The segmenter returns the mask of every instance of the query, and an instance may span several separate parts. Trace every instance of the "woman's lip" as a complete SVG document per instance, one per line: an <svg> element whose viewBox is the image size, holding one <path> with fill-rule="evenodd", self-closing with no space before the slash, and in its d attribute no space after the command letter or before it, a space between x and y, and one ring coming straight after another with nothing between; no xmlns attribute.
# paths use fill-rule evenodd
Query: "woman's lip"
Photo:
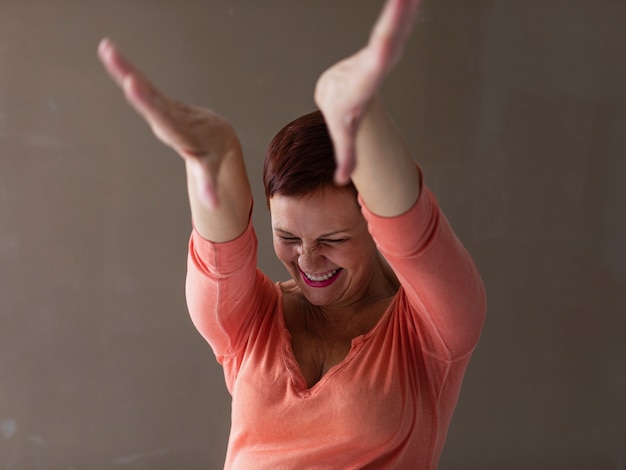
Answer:
<svg viewBox="0 0 626 470"><path fill-rule="evenodd" d="M305 283L309 286L317 288L321 288L326 287L333 284L343 270L342 268L339 268L332 277L328 279L320 281L315 281L308 278L304 272L300 268L301 277Z"/></svg>

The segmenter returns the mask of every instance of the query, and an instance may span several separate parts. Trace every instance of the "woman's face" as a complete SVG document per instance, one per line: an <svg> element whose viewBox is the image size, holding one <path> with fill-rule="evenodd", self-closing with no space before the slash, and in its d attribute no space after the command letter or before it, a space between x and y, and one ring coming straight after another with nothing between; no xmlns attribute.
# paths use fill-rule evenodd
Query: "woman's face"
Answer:
<svg viewBox="0 0 626 470"><path fill-rule="evenodd" d="M311 195L301 196L285 196L278 194L270 198L270 208L275 252L305 296L312 304L320 306L341 306L356 302L366 295L372 278L379 265L378 254L353 192L346 189L330 187Z"/></svg>

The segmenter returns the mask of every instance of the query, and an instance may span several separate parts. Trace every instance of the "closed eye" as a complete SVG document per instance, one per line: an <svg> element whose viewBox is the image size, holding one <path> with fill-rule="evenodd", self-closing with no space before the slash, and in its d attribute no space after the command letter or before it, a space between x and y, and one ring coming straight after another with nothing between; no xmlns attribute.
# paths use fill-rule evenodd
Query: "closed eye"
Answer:
<svg viewBox="0 0 626 470"><path fill-rule="evenodd" d="M286 243L297 243L301 240L299 238L295 237L277 236L280 241Z"/></svg>
<svg viewBox="0 0 626 470"><path fill-rule="evenodd" d="M339 239L320 239L319 242L322 243L330 245L337 245L347 241L347 238L343 238Z"/></svg>

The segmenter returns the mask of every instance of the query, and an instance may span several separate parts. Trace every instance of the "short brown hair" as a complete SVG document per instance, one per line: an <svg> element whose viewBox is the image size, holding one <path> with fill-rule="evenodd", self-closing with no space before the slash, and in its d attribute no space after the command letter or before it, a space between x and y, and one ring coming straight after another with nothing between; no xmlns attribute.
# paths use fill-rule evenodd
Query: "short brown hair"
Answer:
<svg viewBox="0 0 626 470"><path fill-rule="evenodd" d="M326 124L321 112L318 110L299 117L282 128L271 141L264 160L263 179L267 201L275 194L290 196L300 196L313 193L333 184L335 164L333 144L328 132ZM355 186L351 182L345 187L352 189L356 195Z"/></svg>

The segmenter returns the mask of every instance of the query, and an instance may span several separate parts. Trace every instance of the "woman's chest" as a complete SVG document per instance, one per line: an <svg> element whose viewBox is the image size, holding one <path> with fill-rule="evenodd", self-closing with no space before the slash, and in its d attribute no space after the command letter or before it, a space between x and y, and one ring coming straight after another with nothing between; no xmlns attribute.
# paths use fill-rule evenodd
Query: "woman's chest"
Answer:
<svg viewBox="0 0 626 470"><path fill-rule="evenodd" d="M289 344L283 349L288 365L294 369L293 374L306 383L306 388L310 389L323 379L325 375L335 369L342 367L344 361L352 360L357 350L361 350L365 341L371 342L374 335L383 336L380 331L386 328L389 322L385 315L389 309L392 296L373 302L351 314L333 312L329 314L302 307L302 302L294 302L287 298L283 299L283 322L280 326L289 340ZM361 359L367 359L366 354L361 354Z"/></svg>
<svg viewBox="0 0 626 470"><path fill-rule="evenodd" d="M294 354L290 337L275 331L267 341L249 350L241 363L233 393L233 427L245 427L249 441L267 444L271 442L280 445L281 440L293 441L294 436L309 435L313 432L318 436L341 436L342 445L377 445L390 439L408 435L416 425L422 412L419 374L411 357L415 352L408 337L395 331L392 324L384 322L369 334L354 339L345 351L335 355L335 361L314 385L310 386L305 376L306 371Z"/></svg>

